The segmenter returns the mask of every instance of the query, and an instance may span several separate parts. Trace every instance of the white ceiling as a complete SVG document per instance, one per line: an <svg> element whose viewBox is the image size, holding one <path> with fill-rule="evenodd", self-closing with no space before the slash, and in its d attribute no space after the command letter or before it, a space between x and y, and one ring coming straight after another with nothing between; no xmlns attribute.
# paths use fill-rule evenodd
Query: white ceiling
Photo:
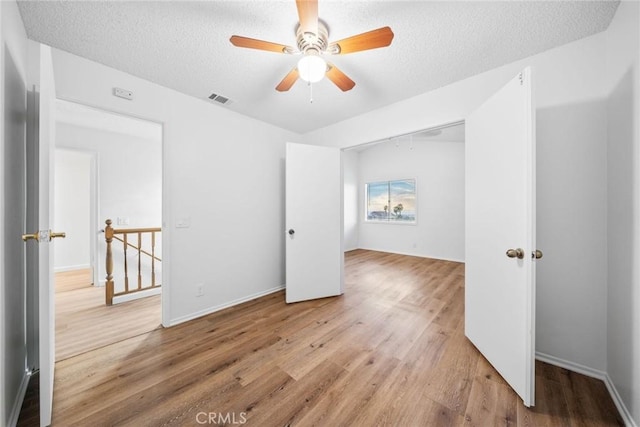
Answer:
<svg viewBox="0 0 640 427"><path fill-rule="evenodd" d="M313 85L313 105L309 101L309 87L299 80L289 92L279 93L274 88L295 65L299 57L233 47L228 38L234 34L295 46L296 8L294 1L162 1L123 2L119 1L18 1L28 36L32 39L104 64L204 100L213 92L232 99L232 103L218 106L300 133L320 128L601 31L608 27L619 1L504 1L500 2L408 1L319 1L319 16L329 27L329 40L333 41L388 25L396 35L390 47L334 57L330 60L357 83L354 89L344 93L326 79Z"/></svg>

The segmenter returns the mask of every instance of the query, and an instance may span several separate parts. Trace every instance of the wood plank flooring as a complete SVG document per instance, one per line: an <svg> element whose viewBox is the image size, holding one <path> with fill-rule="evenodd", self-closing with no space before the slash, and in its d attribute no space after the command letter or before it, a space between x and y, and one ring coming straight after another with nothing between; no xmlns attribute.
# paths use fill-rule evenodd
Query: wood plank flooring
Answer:
<svg viewBox="0 0 640 427"><path fill-rule="evenodd" d="M53 426L181 426L242 424L254 426L456 426L460 425L561 426L603 426L623 424L602 382L538 362L537 367L537 406L529 410L464 336L464 265L457 263L359 250L347 253L344 296L286 305L282 291L169 329L160 328L56 363Z"/></svg>
<svg viewBox="0 0 640 427"><path fill-rule="evenodd" d="M79 269L55 273L55 292L57 293L86 288L91 285L93 280L92 275L92 268L86 268L84 269Z"/></svg>
<svg viewBox="0 0 640 427"><path fill-rule="evenodd" d="M103 287L95 287L91 285L91 270L88 269L56 273L56 361L60 361L76 355L145 333L157 328L161 325L161 308L160 295L153 296L109 307L105 306L105 292Z"/></svg>

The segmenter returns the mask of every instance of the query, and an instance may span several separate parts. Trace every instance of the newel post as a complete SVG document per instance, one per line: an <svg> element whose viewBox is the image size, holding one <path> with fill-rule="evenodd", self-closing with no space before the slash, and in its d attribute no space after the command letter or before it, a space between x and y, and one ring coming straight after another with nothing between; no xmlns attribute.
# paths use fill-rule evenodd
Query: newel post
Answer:
<svg viewBox="0 0 640 427"><path fill-rule="evenodd" d="M113 273L113 261L112 248L111 244L113 239L114 234L114 230L111 226L112 220L107 218L105 232L106 250L106 305L110 307L113 303L114 290Z"/></svg>

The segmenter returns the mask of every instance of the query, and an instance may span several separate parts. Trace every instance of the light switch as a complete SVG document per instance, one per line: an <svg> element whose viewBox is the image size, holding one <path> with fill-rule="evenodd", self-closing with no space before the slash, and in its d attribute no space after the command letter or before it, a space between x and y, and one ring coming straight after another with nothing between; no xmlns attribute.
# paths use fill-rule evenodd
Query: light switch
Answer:
<svg viewBox="0 0 640 427"><path fill-rule="evenodd" d="M176 228L189 228L190 226L190 218L180 218L176 220Z"/></svg>

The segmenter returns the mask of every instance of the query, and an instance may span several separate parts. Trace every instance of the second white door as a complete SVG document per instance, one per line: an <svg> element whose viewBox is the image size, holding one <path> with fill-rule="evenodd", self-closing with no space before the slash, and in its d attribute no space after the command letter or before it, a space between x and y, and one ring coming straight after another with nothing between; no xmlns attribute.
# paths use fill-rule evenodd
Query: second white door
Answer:
<svg viewBox="0 0 640 427"><path fill-rule="evenodd" d="M520 396L527 407L535 403L535 263L531 256L535 249L535 119L531 85L531 70L527 68L503 87L466 119L465 159L465 334L485 357Z"/></svg>
<svg viewBox="0 0 640 427"><path fill-rule="evenodd" d="M339 295L343 293L343 192L341 151L335 148L289 143L286 147L286 236L286 299L288 303Z"/></svg>

